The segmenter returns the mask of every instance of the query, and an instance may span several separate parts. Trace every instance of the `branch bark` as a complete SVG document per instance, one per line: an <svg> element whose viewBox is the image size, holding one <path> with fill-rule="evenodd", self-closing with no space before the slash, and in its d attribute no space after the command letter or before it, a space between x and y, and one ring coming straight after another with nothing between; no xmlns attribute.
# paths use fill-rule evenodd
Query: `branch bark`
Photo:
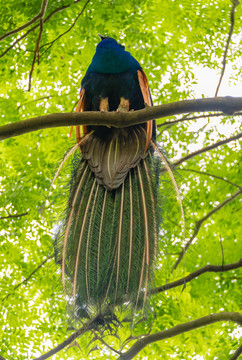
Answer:
<svg viewBox="0 0 242 360"><path fill-rule="evenodd" d="M45 13L47 7L48 1L49 0L43 0L42 3L40 11L35 17L28 22L23 25L0 36L0 41L16 33L17 33L31 25L40 19Z"/></svg>
<svg viewBox="0 0 242 360"><path fill-rule="evenodd" d="M149 295L153 295L179 286L184 285L192 280L197 277L205 273L210 272L225 272L236 269L242 267L242 257L238 262L225 265L219 265L221 266L213 265L207 265L191 273L185 277L182 278L167 284L154 288L149 291Z"/></svg>
<svg viewBox="0 0 242 360"><path fill-rule="evenodd" d="M242 109L242 97L218 97L216 98L199 99L191 100L187 100L166 104L126 113L108 112L104 113L100 112L89 112L63 113L51 114L25 120L15 123L8 124L0 127L0 140L47 128L77 125L88 125L111 126L121 128L138 124L151 120L189 112L214 111L222 111L226 114L232 115Z"/></svg>
<svg viewBox="0 0 242 360"><path fill-rule="evenodd" d="M176 269L179 264L184 256L188 248L197 235L203 223L210 217L230 202L232 201L242 193L242 186L239 190L229 197L222 202L208 213L202 218L195 223L195 227L193 235L191 237L185 245L178 258L176 262L173 267L173 270Z"/></svg>
<svg viewBox="0 0 242 360"><path fill-rule="evenodd" d="M225 321L231 321L242 325L242 314L234 312L222 312L220 313L212 314L189 322L178 325L170 329L162 331L149 335L145 336L137 341L127 352L121 354L118 360L129 360L133 358L145 347L150 344L158 341L173 337L180 334L208 325L212 324L216 322Z"/></svg>

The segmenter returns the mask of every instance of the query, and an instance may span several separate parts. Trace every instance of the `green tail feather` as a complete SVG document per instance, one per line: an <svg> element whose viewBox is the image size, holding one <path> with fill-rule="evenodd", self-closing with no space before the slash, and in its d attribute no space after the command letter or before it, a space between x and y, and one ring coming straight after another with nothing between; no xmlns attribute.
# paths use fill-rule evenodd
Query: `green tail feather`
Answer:
<svg viewBox="0 0 242 360"><path fill-rule="evenodd" d="M157 179L154 169L152 156L149 154L146 159L142 160L135 168L130 170L125 180L121 186L113 190L108 190L98 183L86 160L80 159L75 166L68 203L65 222L63 226L62 233L58 240L60 245L59 254L62 250L62 266L64 274L65 282L71 284L70 295L74 297L75 305L81 309L88 307L101 311L103 304L121 304L128 300L136 306L144 288L148 287L148 282L152 277L153 267L157 243L158 222L156 201Z"/></svg>

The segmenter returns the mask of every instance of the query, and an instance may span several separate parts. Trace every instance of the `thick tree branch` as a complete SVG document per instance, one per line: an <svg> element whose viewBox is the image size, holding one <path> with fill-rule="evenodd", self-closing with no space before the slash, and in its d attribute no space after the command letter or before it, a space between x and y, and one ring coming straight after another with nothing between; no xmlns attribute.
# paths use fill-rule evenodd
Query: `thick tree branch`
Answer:
<svg viewBox="0 0 242 360"><path fill-rule="evenodd" d="M166 104L126 113L108 112L104 113L100 112L64 113L50 114L5 125L0 128L0 140L11 137L38 130L47 128L77 125L94 125L111 126L121 128L172 115L190 112L211 111L217 111L219 110L231 115L236 112L242 110L242 97L219 97L213 98L191 100L187 100Z"/></svg>
<svg viewBox="0 0 242 360"><path fill-rule="evenodd" d="M219 81L216 89L215 96L216 98L224 75L226 64L226 59L228 50L234 27L234 15L236 7L239 5L239 1L237 0L231 0L232 4L233 4L232 7L230 15L230 21L231 21L230 25L230 29L227 40L223 58L222 65L222 69Z"/></svg>
<svg viewBox="0 0 242 360"><path fill-rule="evenodd" d="M191 273L185 277L182 278L167 284L154 288L149 291L149 295L151 295L166 291L167 290L183 285L183 287L187 283L201 275L208 272L225 272L236 269L242 267L242 257L238 262L225 265L219 265L221 266L215 265L207 265Z"/></svg>
<svg viewBox="0 0 242 360"><path fill-rule="evenodd" d="M242 184L241 186L234 183L230 181L225 178L219 176L206 172L196 170L192 169L184 168L180 168L182 169L178 169L182 171L194 172L199 174L204 175L218 179L223 181L235 187L240 188L242 187Z"/></svg>
<svg viewBox="0 0 242 360"><path fill-rule="evenodd" d="M232 201L239 196L242 192L242 186L239 190L232 195L226 199L213 209L209 212L202 218L200 220L196 221L195 226L194 232L191 237L185 245L178 258L176 262L173 267L173 270L176 269L179 264L180 263L188 248L197 235L203 223L210 217L230 202Z"/></svg>
<svg viewBox="0 0 242 360"><path fill-rule="evenodd" d="M48 1L49 0L43 0L42 3L40 11L35 17L25 24L0 36L0 41L12 35L21 31L27 27L31 25L40 19L45 13L47 7Z"/></svg>
<svg viewBox="0 0 242 360"><path fill-rule="evenodd" d="M222 312L220 313L212 314L189 322L178 325L170 329L162 331L149 335L145 336L137 341L126 353L122 353L118 360L129 360L135 357L143 348L152 343L169 338L173 337L180 334L205 326L212 324L216 322L225 321L231 321L242 325L242 314L234 312Z"/></svg>
<svg viewBox="0 0 242 360"><path fill-rule="evenodd" d="M242 137L242 133L240 133L236 135L221 141L217 142L216 143L203 148L187 155L173 163L173 166L177 166L191 158L192 158L198 155L216 148L220 146L235 140L237 140ZM0 129L0 140L1 138L1 127Z"/></svg>

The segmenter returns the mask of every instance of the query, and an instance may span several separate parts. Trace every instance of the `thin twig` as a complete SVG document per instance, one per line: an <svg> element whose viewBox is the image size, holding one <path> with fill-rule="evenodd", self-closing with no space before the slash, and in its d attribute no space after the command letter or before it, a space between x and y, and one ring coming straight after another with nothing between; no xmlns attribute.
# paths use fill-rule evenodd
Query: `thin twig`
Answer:
<svg viewBox="0 0 242 360"><path fill-rule="evenodd" d="M0 217L0 220L13 218L20 217L28 215L28 212L24 212L26 213L18 214L10 215L2 217Z"/></svg>
<svg viewBox="0 0 242 360"><path fill-rule="evenodd" d="M222 313L217 313L206 316L195 320L178 325L172 328L149 335L143 337L135 342L133 346L125 353L121 354L118 360L130 360L134 358L143 348L152 343L169 338L170 338L183 333L205 326L218 322L223 321L231 321L242 325L242 314L234 312L220 312Z"/></svg>
<svg viewBox="0 0 242 360"><path fill-rule="evenodd" d="M242 344L234 353L230 359L228 360L235 360L239 358L239 357L242 353Z"/></svg>
<svg viewBox="0 0 242 360"><path fill-rule="evenodd" d="M222 256L222 267L224 264L224 254L222 240L220 235L220 244Z"/></svg>
<svg viewBox="0 0 242 360"><path fill-rule="evenodd" d="M21 31L31 25L37 21L41 18L42 18L46 11L47 6L48 2L48 0L43 0L42 3L40 11L35 17L25 24L0 36L0 41L12 35Z"/></svg>
<svg viewBox="0 0 242 360"><path fill-rule="evenodd" d="M30 29L20 37L15 40L11 45L11 46L6 49L1 55L0 53L0 58L2 57L12 49L17 44L26 37L26 36L40 26L37 24ZM54 14L63 10L71 6L73 4L69 4L61 7L54 10L44 19L44 23L46 23Z"/></svg>
<svg viewBox="0 0 242 360"><path fill-rule="evenodd" d="M230 29L227 40L223 58L222 65L223 65L220 77L215 94L215 97L217 97L218 92L224 75L226 64L226 59L230 42L232 35L234 27L234 15L236 7L239 5L239 1L237 0L231 0L233 5L231 10L230 17L231 24L230 25Z"/></svg>
<svg viewBox="0 0 242 360"><path fill-rule="evenodd" d="M39 55L40 43L43 30L43 21L47 7L48 3L48 0L46 0L46 5L45 10L42 15L40 19L40 27L39 34L37 40L36 47L34 53L34 55L31 68L29 75L28 90L29 92L31 89L31 84L32 74L34 70L34 66L36 61L36 58L38 58L38 65L39 63Z"/></svg>
<svg viewBox="0 0 242 360"><path fill-rule="evenodd" d="M239 190L232 195L226 199L213 209L209 212L202 218L200 220L196 221L195 226L194 232L191 237L185 245L178 258L175 264L174 265L172 270L176 269L179 264L181 261L187 250L197 235L203 223L215 213L239 196L242 192L242 186Z"/></svg>
<svg viewBox="0 0 242 360"><path fill-rule="evenodd" d="M22 285L28 282L33 275L50 259L54 257L54 255L49 255L42 263L38 265L38 267L29 274L27 278L26 278L21 282L15 286L14 286L13 290L16 290L17 289ZM3 301L7 299L8 299L8 298L11 294L10 292L9 294L5 296L2 300Z"/></svg>
<svg viewBox="0 0 242 360"><path fill-rule="evenodd" d="M46 47L44 46L48 46L47 49L44 50L41 54L41 56L52 47L53 44L72 29L75 25L80 16L82 15L85 10L87 6L90 1L91 0L87 0L82 9L80 13L78 14L73 23L69 28L69 29L64 32L57 37L57 38L50 42L42 45L41 48Z"/></svg>
<svg viewBox="0 0 242 360"><path fill-rule="evenodd" d="M31 100L23 103L17 107L18 110L23 106L27 105L31 103L36 102L43 100L52 98L53 97L58 96L56 95L46 95L48 96L43 96L43 97Z"/></svg>
<svg viewBox="0 0 242 360"><path fill-rule="evenodd" d="M110 350L114 352L119 355L122 353L119 351L118 351L112 347L100 337L96 334L95 333L95 338L93 339L98 340Z"/></svg>
<svg viewBox="0 0 242 360"><path fill-rule="evenodd" d="M175 124L180 122L194 120L202 118L219 117L224 116L222 117L226 117L229 116L223 113L216 113L214 114L208 114L200 115L189 117L188 116L182 117L180 119L168 121L165 122L160 124L157 124L157 128L159 128L168 125L166 126L171 126ZM234 116L241 116L242 114L242 112L239 112L233 115Z"/></svg>
<svg viewBox="0 0 242 360"><path fill-rule="evenodd" d="M229 184L238 188L241 188L241 186L234 183L222 177L206 172L196 170L192 169L184 168L180 168L179 171L181 170L182 171L186 171L193 172L204 175L212 177L223 181Z"/></svg>
<svg viewBox="0 0 242 360"><path fill-rule="evenodd" d="M242 133L240 133L224 140L222 140L213 144L196 151L189 154L180 159L173 163L173 166L177 166L186 161L194 157L203 153L211 150L235 140L237 140L242 137Z"/></svg>
<svg viewBox="0 0 242 360"><path fill-rule="evenodd" d="M242 257L238 262L225 265L219 265L221 266L215 265L211 265L209 264L197 270L182 278L158 287L154 288L149 291L149 295L157 294L179 286L183 286L199 276L205 273L210 272L225 272L233 270L242 267Z"/></svg>

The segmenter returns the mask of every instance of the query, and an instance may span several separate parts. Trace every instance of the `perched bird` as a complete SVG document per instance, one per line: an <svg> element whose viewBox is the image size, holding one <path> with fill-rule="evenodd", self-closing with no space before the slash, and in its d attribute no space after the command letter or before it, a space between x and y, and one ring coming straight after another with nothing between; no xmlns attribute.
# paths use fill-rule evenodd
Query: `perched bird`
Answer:
<svg viewBox="0 0 242 360"><path fill-rule="evenodd" d="M67 286L80 317L84 308L100 311L107 305L119 305L130 302L136 307L140 301L145 302L149 281L152 275L157 244L158 221L157 198L158 178L151 145L151 140L155 141L156 127L155 121L120 129L106 126L83 126L83 135L79 127L76 128L80 151L75 159L66 214L58 240L59 250L62 254L62 279ZM153 105L146 76L137 60L114 39L100 35L101 41L97 46L95 55L81 83L80 99L76 111L122 111L137 110Z"/></svg>

